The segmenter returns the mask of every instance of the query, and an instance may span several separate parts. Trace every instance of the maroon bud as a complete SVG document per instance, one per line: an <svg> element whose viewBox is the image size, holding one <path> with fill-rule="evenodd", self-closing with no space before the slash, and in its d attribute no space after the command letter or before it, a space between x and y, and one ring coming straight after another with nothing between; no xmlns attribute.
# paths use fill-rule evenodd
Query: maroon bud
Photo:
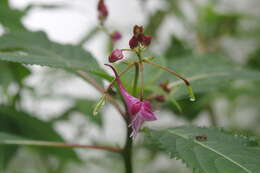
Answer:
<svg viewBox="0 0 260 173"><path fill-rule="evenodd" d="M133 34L136 36L142 33L143 33L143 26L141 26L135 25L133 29Z"/></svg>
<svg viewBox="0 0 260 173"><path fill-rule="evenodd" d="M165 97L163 95L159 95L155 97L155 99L156 101L161 103L165 102Z"/></svg>
<svg viewBox="0 0 260 173"><path fill-rule="evenodd" d="M116 31L112 33L111 36L112 41L115 42L121 39L122 37L121 33Z"/></svg>
<svg viewBox="0 0 260 173"><path fill-rule="evenodd" d="M108 14L108 10L104 2L104 0L99 0L97 10L98 8L98 16L99 20L103 21L107 18Z"/></svg>
<svg viewBox="0 0 260 173"><path fill-rule="evenodd" d="M141 44L147 47L150 45L152 38L152 36L148 35L141 34L141 39L140 40Z"/></svg>
<svg viewBox="0 0 260 173"><path fill-rule="evenodd" d="M116 50L113 50L109 57L109 62L112 63L117 61L123 58L124 56L122 52L122 50L118 49L114 49Z"/></svg>
<svg viewBox="0 0 260 173"><path fill-rule="evenodd" d="M166 82L160 83L159 87L160 85L160 89L161 87L166 93L170 93L171 91L171 90L168 86L169 82L167 80Z"/></svg>
<svg viewBox="0 0 260 173"><path fill-rule="evenodd" d="M133 36L129 41L129 45L131 49L133 49L137 47L139 42L138 43L138 38L135 36Z"/></svg>

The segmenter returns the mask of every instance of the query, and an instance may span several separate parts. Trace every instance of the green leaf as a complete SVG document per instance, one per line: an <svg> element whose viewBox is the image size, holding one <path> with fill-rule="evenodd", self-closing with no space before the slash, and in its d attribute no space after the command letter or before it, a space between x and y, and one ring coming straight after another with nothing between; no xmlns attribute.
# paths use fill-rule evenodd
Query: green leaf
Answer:
<svg viewBox="0 0 260 173"><path fill-rule="evenodd" d="M247 62L249 66L253 68L254 69L260 69L260 58L259 60L260 54L260 45L254 52L249 55L248 62Z"/></svg>
<svg viewBox="0 0 260 173"><path fill-rule="evenodd" d="M7 5L2 6L2 3L0 6L0 12L1 10L0 17L0 24L1 24L8 30L12 31L25 30L25 28L22 23L21 21L23 16L26 14L22 11L11 9Z"/></svg>
<svg viewBox="0 0 260 173"><path fill-rule="evenodd" d="M27 12L32 9L37 8L39 8L49 10L62 8L69 7L65 4L37 4L31 3L33 4L30 4L26 7L24 11Z"/></svg>
<svg viewBox="0 0 260 173"><path fill-rule="evenodd" d="M156 11L153 15L149 17L149 22L146 26L145 29L145 33L153 36L154 36L158 35L156 34L159 28L163 22L165 18L167 13L166 11L159 10L157 11Z"/></svg>
<svg viewBox="0 0 260 173"><path fill-rule="evenodd" d="M62 142L64 140L57 133L53 128L51 123L45 122L38 119L27 114L27 113L15 111L14 108L5 106L0 106L0 131L2 132L9 133L29 139L33 140L50 141ZM56 156L58 158L62 160L74 160L78 161L79 159L74 151L70 149L60 149L47 148L37 147L37 150L44 154Z"/></svg>
<svg viewBox="0 0 260 173"><path fill-rule="evenodd" d="M209 54L201 56L192 56L170 60L167 63L168 67L172 69L189 80L195 94L210 92L228 85L231 81L238 80L260 80L260 72L252 70L244 69L236 65L231 63L227 58L213 54ZM168 73L164 73L164 75L160 77L158 83L163 82L169 80L170 82L169 86L173 88L171 93L176 99L180 99L184 97L188 97L187 90L183 82L174 76ZM147 86L152 90L156 92L160 92L157 87L155 90L154 86Z"/></svg>
<svg viewBox="0 0 260 173"><path fill-rule="evenodd" d="M171 42L169 46L165 52L165 57L169 59L178 58L185 56L183 55L191 54L192 50L188 47L187 46L184 42L176 37L177 36L172 35L171 38Z"/></svg>
<svg viewBox="0 0 260 173"><path fill-rule="evenodd" d="M25 78L26 77L31 74L29 70L25 67L21 65L16 63L0 62L0 85L4 87L6 87L13 82L15 82L19 84L23 83L22 82Z"/></svg>
<svg viewBox="0 0 260 173"><path fill-rule="evenodd" d="M107 76L105 72L101 69L96 61L92 55L81 47L72 45L65 45L56 43L49 40L44 32L14 32L0 37L0 60L3 60L13 62L17 62L25 64L31 64L61 68L73 70L81 70L93 73L98 75Z"/></svg>
<svg viewBox="0 0 260 173"><path fill-rule="evenodd" d="M196 95L196 101L191 103L192 102L188 99L182 99L178 100L178 103L183 107L182 111L178 111L180 110L170 101L171 102L166 102L163 106L163 108L165 108L174 112L174 115L177 115L183 117L188 120L193 120L198 117L199 114L203 111L205 111L206 106L210 103L211 97L206 95Z"/></svg>
<svg viewBox="0 0 260 173"><path fill-rule="evenodd" d="M197 26L197 30L200 35L205 40L211 40L219 37L226 34L235 34L238 27L238 23L242 16L241 14L230 13L228 14L222 14L216 11L213 6L210 5L208 6L200 8Z"/></svg>
<svg viewBox="0 0 260 173"><path fill-rule="evenodd" d="M246 137L234 136L215 128L202 128L200 127L186 126L181 127L173 128L161 131L152 131L148 132L149 140L153 141L153 146L170 154L170 156L179 159L183 160L188 166L197 172L204 173L238 173L255 173L259 172L260 168L260 147L251 142Z"/></svg>
<svg viewBox="0 0 260 173"><path fill-rule="evenodd" d="M4 171L8 165L9 162L12 158L16 154L17 148L16 146L2 146L0 145L0 171ZM9 139L20 139L20 138L15 136L0 132L0 144L1 142L2 140Z"/></svg>

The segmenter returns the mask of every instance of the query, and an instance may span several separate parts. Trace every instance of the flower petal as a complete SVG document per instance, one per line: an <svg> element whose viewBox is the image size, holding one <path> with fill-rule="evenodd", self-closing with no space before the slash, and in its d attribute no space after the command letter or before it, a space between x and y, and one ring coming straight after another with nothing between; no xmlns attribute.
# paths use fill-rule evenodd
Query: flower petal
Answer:
<svg viewBox="0 0 260 173"><path fill-rule="evenodd" d="M140 112L142 116L145 121L153 121L158 119L156 115L153 113L150 102L146 101L144 101L141 109L141 112Z"/></svg>
<svg viewBox="0 0 260 173"><path fill-rule="evenodd" d="M132 135L131 133L130 137L136 137L136 136L139 131L141 127L144 122L144 120L141 114L139 112L132 120L131 124L130 125L132 128Z"/></svg>
<svg viewBox="0 0 260 173"><path fill-rule="evenodd" d="M130 111L130 114L133 115L139 112L141 108L142 104L142 102L138 100L137 102L133 103L129 111Z"/></svg>

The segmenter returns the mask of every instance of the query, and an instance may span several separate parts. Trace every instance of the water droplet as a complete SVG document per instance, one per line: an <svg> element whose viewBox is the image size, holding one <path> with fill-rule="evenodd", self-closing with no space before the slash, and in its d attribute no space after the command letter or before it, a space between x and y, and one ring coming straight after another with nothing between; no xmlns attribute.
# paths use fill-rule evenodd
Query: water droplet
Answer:
<svg viewBox="0 0 260 173"><path fill-rule="evenodd" d="M191 99L189 100L193 102L197 100L194 98L190 98Z"/></svg>
<svg viewBox="0 0 260 173"><path fill-rule="evenodd" d="M93 115L95 116L99 113L97 111L93 111Z"/></svg>
<svg viewBox="0 0 260 173"><path fill-rule="evenodd" d="M188 87L188 92L190 97L190 101L195 101L195 96L191 87L189 85Z"/></svg>

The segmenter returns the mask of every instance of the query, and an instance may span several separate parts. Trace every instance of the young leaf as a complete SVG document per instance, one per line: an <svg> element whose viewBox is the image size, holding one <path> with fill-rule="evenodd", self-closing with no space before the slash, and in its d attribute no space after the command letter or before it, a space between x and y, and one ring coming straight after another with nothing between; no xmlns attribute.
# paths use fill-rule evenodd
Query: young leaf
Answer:
<svg viewBox="0 0 260 173"><path fill-rule="evenodd" d="M187 165L189 167L201 173L237 173L235 172L244 173L257 173L260 169L260 147L255 143L253 143L248 139L246 137L234 136L218 129L214 128L205 128L189 126L184 126L182 127L173 128L162 131L150 131L148 134L149 140L151 140L154 147L164 151L170 154L170 156L178 159L182 159Z"/></svg>

